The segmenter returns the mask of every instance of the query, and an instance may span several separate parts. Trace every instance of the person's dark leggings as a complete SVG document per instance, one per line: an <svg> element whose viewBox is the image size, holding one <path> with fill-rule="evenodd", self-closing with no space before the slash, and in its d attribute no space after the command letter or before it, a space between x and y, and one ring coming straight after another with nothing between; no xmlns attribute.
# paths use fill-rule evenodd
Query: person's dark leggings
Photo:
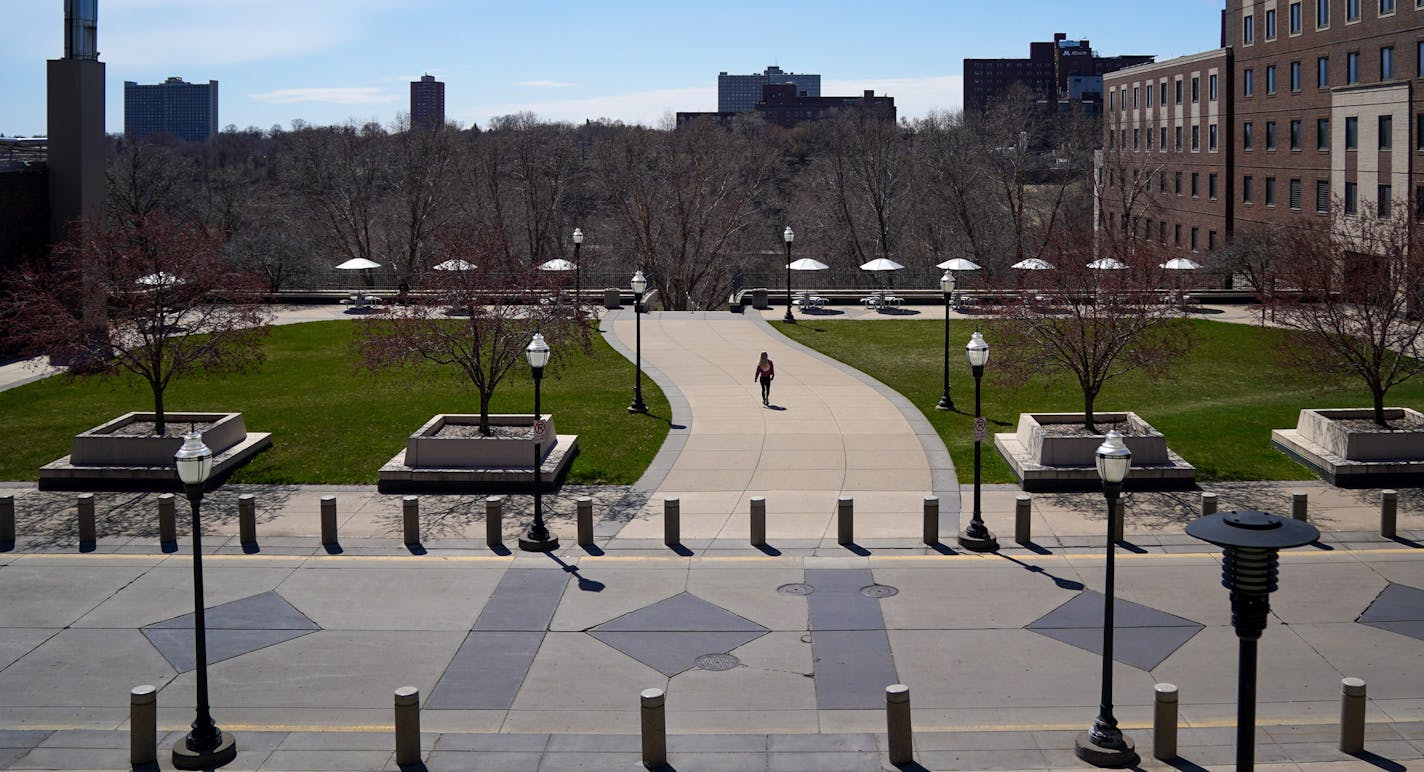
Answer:
<svg viewBox="0 0 1424 772"><path fill-rule="evenodd" d="M769 396L772 379L768 378L761 378L760 380L763 402L765 404L769 402Z"/></svg>

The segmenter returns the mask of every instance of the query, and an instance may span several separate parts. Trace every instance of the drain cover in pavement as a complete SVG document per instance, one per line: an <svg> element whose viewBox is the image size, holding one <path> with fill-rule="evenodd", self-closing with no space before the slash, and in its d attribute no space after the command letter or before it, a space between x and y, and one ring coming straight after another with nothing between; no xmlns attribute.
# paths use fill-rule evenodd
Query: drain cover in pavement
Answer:
<svg viewBox="0 0 1424 772"><path fill-rule="evenodd" d="M814 587L808 584L802 583L790 583L782 585L777 588L777 592L782 594L796 596L806 596L811 595L814 591Z"/></svg>
<svg viewBox="0 0 1424 772"><path fill-rule="evenodd" d="M894 596L898 594L898 589L892 586L877 584L873 584L860 589L860 593L865 596L873 598L884 598Z"/></svg>
<svg viewBox="0 0 1424 772"><path fill-rule="evenodd" d="M696 658L695 665L698 669L709 671L725 671L733 669L740 665L740 661L736 656L725 653L704 654Z"/></svg>

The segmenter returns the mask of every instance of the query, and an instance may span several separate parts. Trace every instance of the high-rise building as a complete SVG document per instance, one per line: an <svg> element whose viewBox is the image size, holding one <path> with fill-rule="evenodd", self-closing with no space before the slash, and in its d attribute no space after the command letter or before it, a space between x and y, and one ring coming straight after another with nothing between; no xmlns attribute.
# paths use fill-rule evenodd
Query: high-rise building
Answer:
<svg viewBox="0 0 1424 772"><path fill-rule="evenodd" d="M410 121L413 126L442 126L445 122L445 98L444 83L427 74L422 76L420 80L410 82Z"/></svg>
<svg viewBox="0 0 1424 772"><path fill-rule="evenodd" d="M1026 59L1005 58L995 59L965 59L963 66L964 86L963 103L966 109L983 109L1001 99L1017 84L1026 88L1032 98L1042 101L1053 101L1075 97L1074 101L1100 101L1101 88L1096 95L1087 89L1099 84L1094 78L1119 69L1152 61L1155 57L1143 55L1098 57L1087 40L1068 40L1065 33L1055 33L1053 41L1030 42L1030 56Z"/></svg>
<svg viewBox="0 0 1424 772"><path fill-rule="evenodd" d="M163 84L143 85L130 81L124 82L125 124L125 136L132 140L155 134L166 134L191 142L204 142L218 132L218 82L212 79L206 84L188 83L177 77L169 77Z"/></svg>
<svg viewBox="0 0 1424 772"><path fill-rule="evenodd" d="M95 220L102 216L105 179L105 64L97 59L97 0L76 0L65 4L65 58L49 60L47 69L48 193L51 238L56 241L64 239L72 223L80 219Z"/></svg>
<svg viewBox="0 0 1424 772"><path fill-rule="evenodd" d="M718 76L718 111L726 113L753 112L763 95L762 87L769 85L795 85L797 97L819 97L821 93L821 76L817 74L801 74L784 72L779 66L768 66L762 74L732 75L722 71Z"/></svg>

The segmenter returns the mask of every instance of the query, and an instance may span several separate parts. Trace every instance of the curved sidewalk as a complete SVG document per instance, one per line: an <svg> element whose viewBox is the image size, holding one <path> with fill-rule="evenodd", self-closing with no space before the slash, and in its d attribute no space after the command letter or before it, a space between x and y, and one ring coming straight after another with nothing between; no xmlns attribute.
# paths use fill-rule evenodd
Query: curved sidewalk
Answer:
<svg viewBox="0 0 1424 772"><path fill-rule="evenodd" d="M942 442L915 408L882 384L780 335L759 317L720 312L662 312L643 315L642 344L645 375L654 378L670 399L674 429L667 446L638 486L649 496L646 504L617 534L615 539L661 539L663 499L680 499L682 541L690 545L717 539L747 541L750 497L767 497L767 538L785 546L813 546L834 537L838 497L855 499L857 542L908 538L919 534L924 496L941 496L941 534L953 535L957 530L958 491L951 462ZM609 342L632 359L636 339L635 320L630 310L605 315L603 327ZM770 407L762 407L754 370L761 351L767 351L777 366Z"/></svg>

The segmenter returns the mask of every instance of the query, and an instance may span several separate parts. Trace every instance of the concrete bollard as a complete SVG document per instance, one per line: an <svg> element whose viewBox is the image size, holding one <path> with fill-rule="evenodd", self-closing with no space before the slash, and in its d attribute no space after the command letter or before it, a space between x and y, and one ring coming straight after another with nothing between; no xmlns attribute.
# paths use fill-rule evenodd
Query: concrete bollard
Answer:
<svg viewBox="0 0 1424 772"><path fill-rule="evenodd" d="M1153 741L1153 758L1165 761L1170 761L1178 757L1178 686L1168 683L1157 683L1154 688Z"/></svg>
<svg viewBox="0 0 1424 772"><path fill-rule="evenodd" d="M853 497L839 497L837 504L837 522L838 544L847 545L854 543L854 508Z"/></svg>
<svg viewBox="0 0 1424 772"><path fill-rule="evenodd" d="M1380 533L1383 538L1395 538L1397 534L1397 516L1398 494L1396 490L1388 489L1382 491L1380 518ZM13 526L11 532L13 541ZM11 515L13 523L13 509Z"/></svg>
<svg viewBox="0 0 1424 772"><path fill-rule="evenodd" d="M395 760L398 766L416 765L421 760L420 711L419 690L412 686L404 686L394 690Z"/></svg>
<svg viewBox="0 0 1424 772"><path fill-rule="evenodd" d="M486 530L486 538L487 546L493 549L503 548L502 531L502 498L494 496L485 498Z"/></svg>
<svg viewBox="0 0 1424 772"><path fill-rule="evenodd" d="M1211 492L1205 492L1201 493L1200 512L1202 517L1208 516L1217 513L1218 509L1218 494Z"/></svg>
<svg viewBox="0 0 1424 772"><path fill-rule="evenodd" d="M1340 733L1339 750L1346 753L1361 753L1364 749L1366 702L1366 684L1361 678L1347 677L1342 680L1340 719Z"/></svg>
<svg viewBox="0 0 1424 772"><path fill-rule="evenodd" d="M239 540L241 546L246 547L256 546L257 542L256 529L256 515L255 496L251 494L242 494L238 496Z"/></svg>
<svg viewBox="0 0 1424 772"><path fill-rule="evenodd" d="M130 764L136 766L155 764L157 760L157 711L156 686L145 684L130 689Z"/></svg>
<svg viewBox="0 0 1424 772"><path fill-rule="evenodd" d="M765 497L750 497L750 544L755 547L761 547L766 545L766 502Z"/></svg>
<svg viewBox="0 0 1424 772"><path fill-rule="evenodd" d="M1308 516L1307 512L1308 494L1302 491L1293 491L1291 498L1293 519L1300 521L1307 521Z"/></svg>
<svg viewBox="0 0 1424 772"><path fill-rule="evenodd" d="M1032 497L1028 494L1021 494L1016 496L1015 517L1015 541L1020 544L1027 544L1032 541L1031 530L1031 505Z"/></svg>
<svg viewBox="0 0 1424 772"><path fill-rule="evenodd" d="M1124 541L1125 516L1125 501L1119 497L1114 504L1112 516L1113 520L1112 527L1113 539L1116 543Z"/></svg>
<svg viewBox="0 0 1424 772"><path fill-rule="evenodd" d="M14 545L16 538L14 497L10 494L0 495L0 544Z"/></svg>
<svg viewBox="0 0 1424 772"><path fill-rule="evenodd" d="M157 497L160 544L171 544L177 542L176 521L176 506L174 494L164 493Z"/></svg>
<svg viewBox="0 0 1424 772"><path fill-rule="evenodd" d="M409 495L402 498L403 543L408 546L420 544L419 496Z"/></svg>
<svg viewBox="0 0 1424 772"><path fill-rule="evenodd" d="M939 500L937 496L925 496L923 502L922 542L927 545L933 545L939 543Z"/></svg>
<svg viewBox="0 0 1424 772"><path fill-rule="evenodd" d="M577 541L578 546L588 548L593 546L593 503L591 497L578 497L576 501Z"/></svg>
<svg viewBox="0 0 1424 772"><path fill-rule="evenodd" d="M680 545L680 498L669 498L664 500L664 542L667 547L674 547Z"/></svg>
<svg viewBox="0 0 1424 772"><path fill-rule="evenodd" d="M337 502L335 495L321 496L320 503L321 545L324 547L337 546L339 542L338 537Z"/></svg>
<svg viewBox="0 0 1424 772"><path fill-rule="evenodd" d="M641 734L642 764L650 770L666 765L667 749L666 744L665 693L663 689L646 689L640 693L641 711Z"/></svg>
<svg viewBox="0 0 1424 772"><path fill-rule="evenodd" d="M95 508L94 493L83 493L78 495L76 504L78 524L78 538L81 545L93 545L96 541Z"/></svg>
<svg viewBox="0 0 1424 772"><path fill-rule="evenodd" d="M890 763L894 765L905 765L913 762L913 739L909 687L903 684L893 684L885 688L887 731Z"/></svg>

